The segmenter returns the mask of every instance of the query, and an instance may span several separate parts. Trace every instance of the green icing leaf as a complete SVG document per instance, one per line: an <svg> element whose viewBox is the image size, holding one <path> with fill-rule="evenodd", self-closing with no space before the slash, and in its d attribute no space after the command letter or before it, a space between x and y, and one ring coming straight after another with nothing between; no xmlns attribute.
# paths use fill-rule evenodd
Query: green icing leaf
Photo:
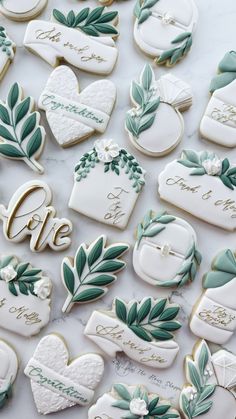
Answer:
<svg viewBox="0 0 236 419"><path fill-rule="evenodd" d="M86 290L85 290L76 295L72 298L72 302L82 303L86 302L90 302L99 298L103 295L105 291L103 289L99 288L91 288Z"/></svg>
<svg viewBox="0 0 236 419"><path fill-rule="evenodd" d="M142 239L146 237L153 237L157 235L167 227L158 224L167 224L175 220L175 217L169 216L164 212L159 215L152 212L153 211L148 211L142 222L138 225L137 232L137 242L138 246L139 246Z"/></svg>
<svg viewBox="0 0 236 419"><path fill-rule="evenodd" d="M188 366L189 375L191 382L197 390L199 392L201 392L202 388L201 383L201 378L194 364L195 363L193 363L189 361Z"/></svg>
<svg viewBox="0 0 236 419"><path fill-rule="evenodd" d="M111 405L114 407L118 407L117 408L125 410L129 410L129 408L130 402L125 400L119 400L115 402Z"/></svg>
<svg viewBox="0 0 236 419"><path fill-rule="evenodd" d="M85 267L87 259L86 253L82 245L81 245L78 250L76 254L75 261L76 268L78 276L79 280L80 279Z"/></svg>
<svg viewBox="0 0 236 419"><path fill-rule="evenodd" d="M209 360L209 355L207 345L203 341L201 348L199 357L198 362L199 370L201 375L203 376L204 374L204 372Z"/></svg>
<svg viewBox="0 0 236 419"><path fill-rule="evenodd" d="M24 154L16 147L10 144L0 144L0 154L7 157L12 158L20 158L24 157Z"/></svg>
<svg viewBox="0 0 236 419"><path fill-rule="evenodd" d="M150 9L160 0L137 0L134 10L134 14L138 20L138 24L141 24L151 16L152 16L152 12Z"/></svg>
<svg viewBox="0 0 236 419"><path fill-rule="evenodd" d="M164 64L168 63L168 65L174 65L180 60L184 57L186 56L190 49L192 44L192 33L188 32L184 32L176 37L176 38L172 40L172 45L180 44L180 45L172 49L163 52L157 60L156 59L157 64Z"/></svg>
<svg viewBox="0 0 236 419"><path fill-rule="evenodd" d="M104 242L103 237L102 235L95 243L90 251L88 255L88 264L90 268L100 257L104 246Z"/></svg>
<svg viewBox="0 0 236 419"><path fill-rule="evenodd" d="M19 87L18 83L14 83L11 88L9 92L7 100L10 110L14 110L13 109L18 101L20 94Z"/></svg>
<svg viewBox="0 0 236 419"><path fill-rule="evenodd" d="M131 400L131 396L129 392L125 386L121 384L115 384L113 387L118 394L122 399L130 402Z"/></svg>
<svg viewBox="0 0 236 419"><path fill-rule="evenodd" d="M141 326L134 325L130 325L129 327L135 334L136 335L140 338L145 341L150 342L152 341L152 339L145 329Z"/></svg>
<svg viewBox="0 0 236 419"><path fill-rule="evenodd" d="M112 245L114 246L110 246L106 251L103 258L105 260L109 259L113 259L119 257L128 250L129 246L127 245L118 245L120 246Z"/></svg>
<svg viewBox="0 0 236 419"><path fill-rule="evenodd" d="M65 262L63 265L63 276L65 284L66 287L69 292L73 295L74 292L75 280L73 272L70 268Z"/></svg>
<svg viewBox="0 0 236 419"><path fill-rule="evenodd" d="M137 316L137 323L141 323L147 316L149 313L151 309L152 301L151 303L151 298L147 298L142 304L138 311Z"/></svg>
<svg viewBox="0 0 236 419"><path fill-rule="evenodd" d="M205 289L210 288L215 288L220 287L225 285L236 277L236 259L233 253L230 249L226 249L219 254L214 260L212 266L212 270L204 276L203 286Z"/></svg>
<svg viewBox="0 0 236 419"><path fill-rule="evenodd" d="M10 382L7 387L4 390L0 391L0 408L2 408L5 404L12 396L12 385Z"/></svg>
<svg viewBox="0 0 236 419"><path fill-rule="evenodd" d="M125 304L120 299L116 299L115 302L115 311L117 316L122 322L126 323L127 315L127 310Z"/></svg>

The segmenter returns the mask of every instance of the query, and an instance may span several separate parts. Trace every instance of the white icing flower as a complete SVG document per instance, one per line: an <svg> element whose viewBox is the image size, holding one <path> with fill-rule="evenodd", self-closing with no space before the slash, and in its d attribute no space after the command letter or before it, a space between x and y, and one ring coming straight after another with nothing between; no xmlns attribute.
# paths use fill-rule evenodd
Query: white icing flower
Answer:
<svg viewBox="0 0 236 419"><path fill-rule="evenodd" d="M219 175L221 174L222 170L222 162L219 158L215 157L212 159L207 159L202 162L202 165L206 171L207 174L212 176Z"/></svg>
<svg viewBox="0 0 236 419"><path fill-rule="evenodd" d="M118 156L120 151L120 147L111 139L104 139L100 140L96 140L94 145L99 160L105 163L107 163L111 162L114 158Z"/></svg>
<svg viewBox="0 0 236 419"><path fill-rule="evenodd" d="M11 281L16 277L17 273L12 265L8 265L0 270L0 275L1 279L7 281L5 282L9 282Z"/></svg>
<svg viewBox="0 0 236 419"><path fill-rule="evenodd" d="M52 286L51 282L48 277L47 279L46 277L34 283L34 292L39 298L43 300L47 298L50 295Z"/></svg>
<svg viewBox="0 0 236 419"><path fill-rule="evenodd" d="M148 414L149 412L147 408L147 404L146 404L145 400L144 400L140 398L136 398L136 399L131 400L129 408L131 413L135 415L144 416Z"/></svg>

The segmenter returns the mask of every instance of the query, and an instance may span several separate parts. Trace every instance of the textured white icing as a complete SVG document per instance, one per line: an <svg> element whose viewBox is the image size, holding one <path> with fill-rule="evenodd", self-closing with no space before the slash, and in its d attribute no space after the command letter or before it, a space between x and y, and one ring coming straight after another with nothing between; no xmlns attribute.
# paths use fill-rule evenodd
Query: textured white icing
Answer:
<svg viewBox="0 0 236 419"><path fill-rule="evenodd" d="M38 345L33 356L36 361L42 364L50 370L52 370L52 379L54 372L61 376L61 381L63 381L63 377L79 385L86 387L87 389L94 390L99 383L102 377L104 369L104 364L102 359L99 355L91 354L82 355L69 363L68 355L68 351L63 340L57 335L52 334L42 338ZM46 414L59 411L75 405L76 403L69 400L65 397L43 386L32 380L31 381L31 386L35 403L39 413Z"/></svg>
<svg viewBox="0 0 236 419"><path fill-rule="evenodd" d="M5 341L4 341L0 339L0 391L5 391L8 386L14 382L17 374L18 366L18 362L16 354L12 347Z"/></svg>
<svg viewBox="0 0 236 419"><path fill-rule="evenodd" d="M58 60L63 59L67 62L82 70L94 73L107 75L112 71L116 62L118 53L114 42L111 38L103 37L91 37L81 32L74 28L70 28L57 23L37 20L32 20L28 25L25 33L24 46L28 48L40 56L52 66L57 66ZM48 32L52 33L51 36L56 36L59 42L53 42L43 34ZM95 55L98 59L90 58ZM81 50L77 52L78 45Z"/></svg>
<svg viewBox="0 0 236 419"><path fill-rule="evenodd" d="M110 80L100 80L93 83L79 93L79 83L73 71L68 66L59 66L51 73L44 90L40 96L38 106L42 109L46 111L46 116L50 127L56 139L61 146L68 146L77 142L91 135L96 131L102 133L106 130L114 104L116 97L116 87ZM101 118L104 122L100 124L96 124L92 119L84 118L78 115L59 108L52 110L52 105L48 105L49 101L47 98L50 96L55 101L65 105L71 104L80 107L80 110L86 106L96 115Z"/></svg>

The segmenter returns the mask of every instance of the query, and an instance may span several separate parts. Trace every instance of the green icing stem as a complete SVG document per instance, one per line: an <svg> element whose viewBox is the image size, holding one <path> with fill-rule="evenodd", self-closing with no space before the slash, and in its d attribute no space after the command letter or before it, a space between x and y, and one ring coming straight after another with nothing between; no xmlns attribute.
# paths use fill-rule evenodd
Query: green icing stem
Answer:
<svg viewBox="0 0 236 419"><path fill-rule="evenodd" d="M230 51L229 53L228 51L220 62L218 68L220 74L219 74L212 79L210 86L210 92L212 93L216 90L220 88L222 88L226 86L236 79L236 51Z"/></svg>

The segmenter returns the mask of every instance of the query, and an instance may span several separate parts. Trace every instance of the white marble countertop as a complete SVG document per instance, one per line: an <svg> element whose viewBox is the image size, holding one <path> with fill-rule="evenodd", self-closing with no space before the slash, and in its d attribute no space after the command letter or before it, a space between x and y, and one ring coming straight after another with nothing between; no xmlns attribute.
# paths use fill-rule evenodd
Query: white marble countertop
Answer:
<svg viewBox="0 0 236 419"><path fill-rule="evenodd" d="M1 158L0 167L0 202L7 204L13 192L23 183L29 180L38 178L47 182L53 190L54 204L60 215L68 217L73 223L72 245L66 252L58 253L47 250L39 254L30 253L28 240L18 245L13 245L5 240L0 231L0 253L16 254L22 260L29 261L45 270L52 279L54 286L52 298L52 311L50 324L32 339L26 339L3 330L0 331L0 337L8 340L15 348L19 356L20 368L14 387L14 396L1 413L5 419L17 418L34 419L41 417L36 411L31 391L29 379L24 376L23 369L32 354L40 338L50 332L59 332L67 341L72 358L79 354L91 351L99 352L98 348L83 336L83 329L93 309L101 307L109 307L114 296L127 298L150 296L158 297L158 290L147 285L135 276L131 263L132 249L126 257L128 268L120 274L117 282L110 290L106 297L95 303L84 306L75 306L68 315L63 315L61 309L66 294L60 279L60 267L62 259L65 255L73 256L79 244L84 241L89 243L102 233L106 233L110 241L127 241L132 246L134 242L134 229L145 213L150 208L157 210L162 207L190 222L197 232L199 247L203 255L203 261L194 283L173 293L172 300L182 306L180 317L184 325L176 336L181 348L175 364L169 369L161 371L145 368L122 356L112 360L105 357L106 365L104 378L96 393L95 399L116 382L147 384L150 390L171 398L176 404L180 388L184 382L182 365L184 356L190 352L197 338L188 329L188 319L192 306L200 292L202 275L209 269L213 257L221 250L227 247L234 249L235 241L235 233L230 233L209 225L175 208L160 201L157 191L157 176L166 164L179 154L182 148L208 149L234 160L235 151L222 148L200 139L198 131L199 123L208 100L208 86L220 60L226 51L236 48L235 37L235 27L236 5L235 0L196 0L199 11L199 20L192 50L188 57L170 71L192 85L194 97L192 108L184 114L185 126L185 134L181 144L170 154L162 158L149 158L132 149L124 129L124 115L129 106L129 88L131 80L137 77L146 61L152 62L138 50L134 43L132 34L133 22L132 12L134 0L113 2L112 9L120 11L120 36L118 41L119 57L115 70L110 77L117 85L118 93L117 103L105 136L113 138L136 156L147 171L147 183L134 211L127 229L123 232L105 226L80 215L69 209L67 205L73 184L73 169L80 156L92 147L95 136L80 144L65 150L61 149L52 138L43 115L43 121L47 129L46 147L40 160L46 169L44 176L36 175L22 163ZM26 23L15 23L0 16L1 25L5 26L9 35L16 41L17 49L15 58L0 86L0 98L4 99L12 83L17 80L23 87L26 94L38 98L52 69L48 64L25 49L22 45ZM95 8L97 1L59 0L49 0L48 6L42 15L42 19L48 19L53 6L65 11L72 9L78 10L88 4ZM54 415L57 418L78 419L87 419L87 409L75 407ZM82 88L98 77L75 70ZM236 349L236 334L225 347L230 350ZM156 67L155 72L157 77L170 70Z"/></svg>

